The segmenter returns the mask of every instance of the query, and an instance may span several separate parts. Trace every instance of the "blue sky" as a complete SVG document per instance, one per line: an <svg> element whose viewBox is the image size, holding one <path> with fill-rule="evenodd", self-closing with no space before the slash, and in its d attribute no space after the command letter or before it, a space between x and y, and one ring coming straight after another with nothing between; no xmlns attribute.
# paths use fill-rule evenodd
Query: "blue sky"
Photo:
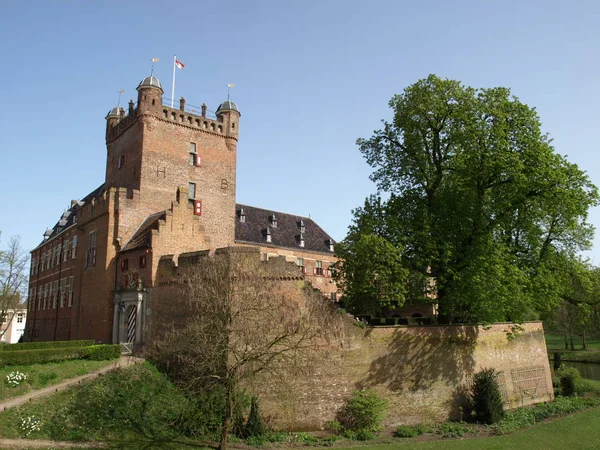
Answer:
<svg viewBox="0 0 600 450"><path fill-rule="evenodd" d="M150 58L161 58L155 70L169 98L173 53L187 66L177 73L176 99L183 95L189 103L215 109L227 94L227 83L236 83L231 96L242 112L238 150L237 202L312 217L337 240L344 238L354 208L376 189L368 179L370 170L355 145L356 138L370 136L391 113L387 104L392 95L431 73L475 87L507 86L524 102L536 108L558 151L587 171L596 185L600 185L597 136L600 99L600 2L516 1L356 1L330 0L293 2L283 1L176 2L140 1L93 1L3 2L0 6L0 85L4 90L0 129L1 166L0 193L2 243L11 235L19 234L26 249L37 246L46 227L52 227L72 199L80 199L103 182L106 152L104 141L105 115L117 102L117 91L125 88L121 104L136 96L135 87L150 70ZM600 263L600 240L596 238L594 250L586 255ZM597 208L590 213L590 221L600 228L600 212Z"/></svg>

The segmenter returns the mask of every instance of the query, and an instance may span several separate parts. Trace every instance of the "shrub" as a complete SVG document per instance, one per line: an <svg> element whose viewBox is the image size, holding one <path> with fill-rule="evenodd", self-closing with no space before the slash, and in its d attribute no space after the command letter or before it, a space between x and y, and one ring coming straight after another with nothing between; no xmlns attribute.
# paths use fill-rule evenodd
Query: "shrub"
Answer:
<svg viewBox="0 0 600 450"><path fill-rule="evenodd" d="M437 425L435 428L435 432L445 438L452 438L461 437L468 433L472 431L471 427L461 422L448 422Z"/></svg>
<svg viewBox="0 0 600 450"><path fill-rule="evenodd" d="M573 367L565 366L564 365L556 372L560 379L560 384L561 392L562 396L576 396L577 386L581 377L577 369Z"/></svg>
<svg viewBox="0 0 600 450"><path fill-rule="evenodd" d="M559 368L561 367L562 363L562 354L559 352L555 352L557 353L554 353L553 363L553 367L555 371L560 369Z"/></svg>
<svg viewBox="0 0 600 450"><path fill-rule="evenodd" d="M397 427L396 432L396 436L403 438L411 438L419 436L425 433L428 429L423 425L420 424L415 426L401 425Z"/></svg>
<svg viewBox="0 0 600 450"><path fill-rule="evenodd" d="M245 437L260 437L264 436L265 432L265 427L262 418L260 414L258 402L257 397L253 396L251 400L250 412L248 418L244 431Z"/></svg>
<svg viewBox="0 0 600 450"><path fill-rule="evenodd" d="M485 369L475 374L472 389L471 398L476 420L481 423L492 424L501 420L504 416L504 409L496 372L494 369Z"/></svg>
<svg viewBox="0 0 600 450"><path fill-rule="evenodd" d="M27 379L27 375L21 372L17 371L16 372L12 372L6 376L5 381L7 385L12 387L16 387Z"/></svg>
<svg viewBox="0 0 600 450"><path fill-rule="evenodd" d="M355 391L342 409L338 414L338 420L344 430L349 430L357 433L361 432L378 432L381 428L381 422L384 417L386 409L386 402L382 399L372 390Z"/></svg>
<svg viewBox="0 0 600 450"><path fill-rule="evenodd" d="M71 359L81 359L84 347L72 347L70 348L48 348L27 350L9 351L0 351L0 367L15 365L30 365L40 363L54 362Z"/></svg>
<svg viewBox="0 0 600 450"><path fill-rule="evenodd" d="M24 350L47 349L82 347L90 346L94 344L94 340L74 340L70 341L54 341L32 342L17 343L15 344L0 345L0 351L20 351Z"/></svg>
<svg viewBox="0 0 600 450"><path fill-rule="evenodd" d="M97 361L107 360L114 359L118 359L121 354L121 348L120 344L113 344L111 345L94 345L87 347L83 349L82 355L85 359Z"/></svg>

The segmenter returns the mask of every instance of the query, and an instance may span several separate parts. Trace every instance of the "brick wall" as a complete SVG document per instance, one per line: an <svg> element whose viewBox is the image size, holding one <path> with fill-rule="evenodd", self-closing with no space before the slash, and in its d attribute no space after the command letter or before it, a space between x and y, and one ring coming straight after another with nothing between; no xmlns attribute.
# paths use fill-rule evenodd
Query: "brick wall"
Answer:
<svg viewBox="0 0 600 450"><path fill-rule="evenodd" d="M343 324L331 324L340 330L338 337L324 344L304 372L296 369L285 378L285 382L259 379L249 387L260 394L263 414L272 418L277 427L284 429L321 429L328 420L334 420L336 412L355 389L372 388L388 401L388 414L383 424L389 426L459 419L465 396L473 374L483 368L494 368L501 371L502 390L509 408L552 400L553 396L549 365L541 323L526 323L517 338L509 339L511 324L497 324L487 328L472 326L389 327L361 329L342 317Z"/></svg>

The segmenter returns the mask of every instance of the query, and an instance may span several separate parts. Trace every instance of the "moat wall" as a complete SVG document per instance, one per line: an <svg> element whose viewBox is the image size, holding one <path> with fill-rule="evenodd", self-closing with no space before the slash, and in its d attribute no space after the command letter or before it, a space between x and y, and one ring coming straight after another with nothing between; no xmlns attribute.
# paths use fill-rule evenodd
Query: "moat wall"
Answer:
<svg viewBox="0 0 600 450"><path fill-rule="evenodd" d="M388 413L383 425L390 426L461 419L466 395L474 373L484 368L494 368L500 372L499 379L507 408L553 400L552 383L542 324L533 322L521 325L518 332L514 334L513 325L502 323L486 327L468 326L388 327L362 328L355 325L349 316L340 314L335 336L321 346L302 369L295 368L280 379L264 378L249 387L260 395L262 411L275 427L280 429L307 430L322 429L327 421L334 419L338 410L355 389L372 388L388 401Z"/></svg>

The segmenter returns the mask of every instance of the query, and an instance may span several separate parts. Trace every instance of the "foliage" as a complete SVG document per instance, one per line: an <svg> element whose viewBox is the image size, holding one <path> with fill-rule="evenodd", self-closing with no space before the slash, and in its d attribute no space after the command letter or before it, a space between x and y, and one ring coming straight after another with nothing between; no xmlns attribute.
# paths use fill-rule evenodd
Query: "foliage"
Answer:
<svg viewBox="0 0 600 450"><path fill-rule="evenodd" d="M575 260L577 251L589 247L594 228L586 222L588 209L598 203L598 191L583 171L555 152L548 137L542 133L540 121L535 110L522 103L505 88L475 89L431 75L410 86L389 102L395 116L370 138L358 140L359 148L374 171L370 178L377 184L378 194L368 198L364 206L354 211L354 222L345 241L338 245L343 266L345 256L359 252L363 237L374 235L393 246L401 256L403 270L408 270L408 302L433 302L438 304L440 317L445 321L484 322L522 320L528 313L552 311L564 298L566 269ZM398 271L396 281L405 276Z"/></svg>
<svg viewBox="0 0 600 450"><path fill-rule="evenodd" d="M8 312L24 306L23 303L27 286L27 270L28 256L21 246L19 236L13 236L9 240L6 250L0 250L0 319L6 318L9 325L15 315ZM0 338L4 335L8 327L0 327Z"/></svg>
<svg viewBox="0 0 600 450"><path fill-rule="evenodd" d="M411 426L405 425L401 425L396 428L396 436L403 438L411 438L419 436L427 432L427 427L421 424L417 424L419 425Z"/></svg>
<svg viewBox="0 0 600 450"><path fill-rule="evenodd" d="M81 359L85 349L84 347L77 347L73 348L51 348L28 350L4 352L0 352L0 367L15 365L26 365L40 363L53 362L71 359Z"/></svg>
<svg viewBox="0 0 600 450"><path fill-rule="evenodd" d="M558 377L560 381L561 395L568 397L575 396L577 389L577 385L581 377L580 376L579 372L576 368L564 365L555 372Z"/></svg>
<svg viewBox="0 0 600 450"><path fill-rule="evenodd" d="M481 423L492 424L501 420L504 416L504 409L496 372L494 369L484 369L474 375L472 390L471 395L471 399L476 420Z"/></svg>
<svg viewBox="0 0 600 450"><path fill-rule="evenodd" d="M381 431L381 423L385 415L387 407L387 403L382 399L372 390L358 390L353 392L352 396L348 399L346 403L338 413L337 419L344 431L348 431L356 433L356 438L360 440L361 436L366 436L370 433Z"/></svg>
<svg viewBox="0 0 600 450"><path fill-rule="evenodd" d="M102 345L93 345L85 348L82 354L85 359L97 361L105 360L118 359L121 354L121 348L120 344L104 344Z"/></svg>
<svg viewBox="0 0 600 450"><path fill-rule="evenodd" d="M403 306L405 297L408 271L403 265L401 251L384 238L373 234L361 234L355 240L349 239L339 243L336 247L336 256L341 259L332 265L332 275L344 293L344 303L347 310L351 313L377 313L385 306Z"/></svg>
<svg viewBox="0 0 600 450"><path fill-rule="evenodd" d="M190 404L184 395L162 374L149 363L144 363L124 370L118 369L98 378L92 383L82 384L75 389L69 402L62 408L56 410L51 420L46 422L46 431L50 437L57 440L68 439L104 439L107 434L116 436L132 434L144 439L166 439L181 435L180 424L184 413Z"/></svg>
<svg viewBox="0 0 600 450"><path fill-rule="evenodd" d="M12 387L16 387L17 386L27 379L27 375L24 373L18 371L14 371L7 375L5 379L5 383L10 386Z"/></svg>
<svg viewBox="0 0 600 450"><path fill-rule="evenodd" d="M58 348L87 347L94 344L94 340L74 340L72 341L51 341L33 342L29 342L10 344L0 346L0 351L18 351L39 349Z"/></svg>
<svg viewBox="0 0 600 450"><path fill-rule="evenodd" d="M0 367L15 365L25 365L52 362L73 359L87 359L96 361L120 358L120 344L113 345L98 345L83 347L72 347L68 346L56 348L50 348L46 347L37 349L25 350L0 351Z"/></svg>
<svg viewBox="0 0 600 450"><path fill-rule="evenodd" d="M158 316L169 319L159 321L153 334L157 339L147 352L147 356L158 363L173 379L193 395L218 387L225 393L225 405L220 442L221 449L226 447L236 406L234 394L239 390L242 382L249 382L264 374L275 376L289 370L301 370L308 364L319 337L331 332L333 305L323 300L322 295L312 289L305 289L299 299L291 299L281 283L266 276L264 267L254 254L230 250L199 258L193 265L180 267L177 281L161 290L156 312Z"/></svg>
<svg viewBox="0 0 600 450"><path fill-rule="evenodd" d="M440 435L446 438L454 438L461 437L470 432L472 432L472 428L468 425L462 422L445 422L434 427L435 433Z"/></svg>
<svg viewBox="0 0 600 450"><path fill-rule="evenodd" d="M492 426L493 431L497 434L504 434L511 433L517 430L528 427L538 422L548 418L571 413L584 409L588 406L584 400L579 398L557 397L555 401L538 405L533 408L520 408L507 412L504 418L500 421Z"/></svg>
<svg viewBox="0 0 600 450"><path fill-rule="evenodd" d="M265 435L266 429L262 418L260 414L259 406L257 397L253 396L251 400L250 412L245 426L244 433L245 437L262 437Z"/></svg>

